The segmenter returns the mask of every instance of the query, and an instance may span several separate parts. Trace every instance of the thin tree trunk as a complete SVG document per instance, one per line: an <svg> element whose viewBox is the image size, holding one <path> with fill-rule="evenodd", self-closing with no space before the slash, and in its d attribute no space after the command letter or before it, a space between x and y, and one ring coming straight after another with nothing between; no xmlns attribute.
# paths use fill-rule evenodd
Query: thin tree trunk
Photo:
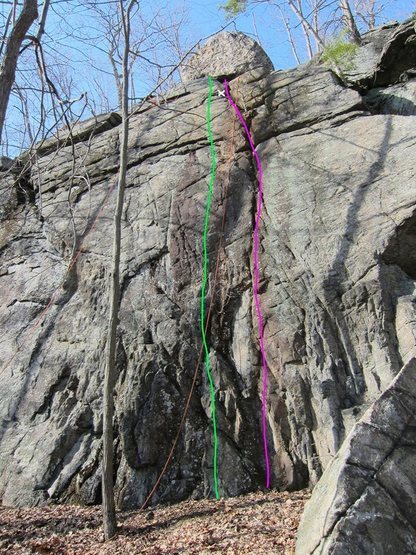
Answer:
<svg viewBox="0 0 416 555"><path fill-rule="evenodd" d="M17 91L16 91L21 103L21 111L23 118L24 125L25 131L26 136L26 132L30 143L32 145L34 141L33 138L33 134L31 125L30 120L27 98L20 88L16 87ZM24 140L21 146L21 150L23 150L24 146Z"/></svg>
<svg viewBox="0 0 416 555"><path fill-rule="evenodd" d="M301 0L297 0L297 6L299 13L301 16L301 24L304 36L308 54L310 61L313 57L313 52L310 39L308 27L306 24L302 9Z"/></svg>
<svg viewBox="0 0 416 555"><path fill-rule="evenodd" d="M5 23L3 25L3 34L0 40L0 59L3 54L3 51L7 43L7 37L9 30L10 25L12 24L13 13L13 9L11 9Z"/></svg>
<svg viewBox="0 0 416 555"><path fill-rule="evenodd" d="M277 6L281 14L281 17L287 33L289 42L292 50L292 52L297 64L301 64L300 58L297 51L296 46L289 23L284 12L280 6Z"/></svg>
<svg viewBox="0 0 416 555"><path fill-rule="evenodd" d="M309 22L304 16L297 6L293 0L288 0L289 5L294 12L298 18L301 24L304 31L309 31L312 35L318 44L320 49L323 49L325 45L322 39Z"/></svg>
<svg viewBox="0 0 416 555"><path fill-rule="evenodd" d="M0 72L0 143L10 94L15 79L17 63L21 46L24 39L31 26L38 16L37 4L37 0L24 0L22 10L13 28L7 41L4 57L1 63Z"/></svg>
<svg viewBox="0 0 416 555"><path fill-rule="evenodd" d="M114 454L113 449L113 426L114 404L113 396L116 377L116 345L120 295L120 261L121 239L121 224L127 168L128 134L128 120L129 62L130 11L134 1L131 1L125 14L122 0L120 0L119 4L123 25L124 42L123 65L122 125L120 153L120 167L119 171L116 206L114 217L113 261L111 275L110 311L106 355L106 362L104 382L103 417L103 451L102 474L103 520L104 534L106 541L116 535L117 527L113 483Z"/></svg>
<svg viewBox="0 0 416 555"><path fill-rule="evenodd" d="M318 52L320 49L319 45L316 39L316 35L320 34L319 33L319 9L318 0L314 0L313 10L312 25L316 34L314 37L316 49Z"/></svg>
<svg viewBox="0 0 416 555"><path fill-rule="evenodd" d="M357 26L349 4L348 0L340 0L340 5L343 15L343 17L348 34L351 40L356 44L361 45L361 36Z"/></svg>
<svg viewBox="0 0 416 555"><path fill-rule="evenodd" d="M374 29L376 24L375 1L371 1L369 2L368 11L368 26L369 30Z"/></svg>
<svg viewBox="0 0 416 555"><path fill-rule="evenodd" d="M46 20L50 5L50 0L44 0L44 1L41 18L38 29L37 36L39 43L45 31Z"/></svg>
<svg viewBox="0 0 416 555"><path fill-rule="evenodd" d="M260 46L262 46L261 40L259 35L258 32L255 16L253 11L251 15L252 15L253 27L255 32L256 38L257 41Z"/></svg>
<svg viewBox="0 0 416 555"><path fill-rule="evenodd" d="M118 104L118 109L122 110L123 87L122 76L120 76L114 56L114 50L112 46L108 54L109 59L111 64L114 77L116 85Z"/></svg>

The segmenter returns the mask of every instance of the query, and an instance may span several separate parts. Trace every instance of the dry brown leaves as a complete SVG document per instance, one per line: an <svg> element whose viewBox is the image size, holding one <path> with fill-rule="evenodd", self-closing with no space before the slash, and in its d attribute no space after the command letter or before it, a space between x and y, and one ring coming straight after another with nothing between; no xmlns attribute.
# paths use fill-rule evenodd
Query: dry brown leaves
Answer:
<svg viewBox="0 0 416 555"><path fill-rule="evenodd" d="M160 555L210 555L214 554L237 555L294 554L295 536L304 505L310 495L307 491L289 493L285 492L254 493L236 498L218 501L213 500L187 501L176 505L153 508L148 510L118 513L119 531L117 537L103 544L100 507L54 506L20 509L11 509L0 507L0 554L107 555L121 554Z"/></svg>

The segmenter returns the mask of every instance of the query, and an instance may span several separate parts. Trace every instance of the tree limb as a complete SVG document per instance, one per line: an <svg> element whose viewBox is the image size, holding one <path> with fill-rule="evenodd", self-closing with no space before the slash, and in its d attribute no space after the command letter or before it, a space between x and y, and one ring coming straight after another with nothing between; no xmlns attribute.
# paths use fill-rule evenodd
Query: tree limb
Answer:
<svg viewBox="0 0 416 555"><path fill-rule="evenodd" d="M29 29L38 16L37 4L37 0L24 0L23 6L19 16L9 35L4 56L0 69L0 142L10 95L11 89L15 81L16 69L21 45Z"/></svg>

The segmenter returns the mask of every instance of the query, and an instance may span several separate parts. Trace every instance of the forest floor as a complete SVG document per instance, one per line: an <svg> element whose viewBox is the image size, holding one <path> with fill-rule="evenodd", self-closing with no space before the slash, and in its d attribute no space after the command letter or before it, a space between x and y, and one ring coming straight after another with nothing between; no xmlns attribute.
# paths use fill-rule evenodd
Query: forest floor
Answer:
<svg viewBox="0 0 416 555"><path fill-rule="evenodd" d="M118 513L119 533L113 540L103 544L103 536L100 507L84 507L59 505L20 509L0 508L0 554L107 555L209 555L214 554L237 555L294 554L296 532L305 503L311 495L307 490L292 493L283 492L253 493L239 497L220 501L211 500L187 501L174 505L157 507L144 510Z"/></svg>

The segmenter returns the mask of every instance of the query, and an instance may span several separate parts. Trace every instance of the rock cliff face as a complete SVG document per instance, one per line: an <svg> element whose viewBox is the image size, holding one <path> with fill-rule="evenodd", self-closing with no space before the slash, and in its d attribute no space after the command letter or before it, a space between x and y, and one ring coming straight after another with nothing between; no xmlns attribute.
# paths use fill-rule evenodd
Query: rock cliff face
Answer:
<svg viewBox="0 0 416 555"><path fill-rule="evenodd" d="M383 29L366 37L368 57L357 54L355 70L342 79L316 61L289 71L273 71L265 53L237 34L223 34L192 60L183 85L141 107L130 118L129 166L122 240L122 290L116 395L117 503L124 508L140 506L157 479L179 426L200 354L199 308L202 271L202 231L211 161L206 125L207 73L218 79L216 88L222 90L222 77L230 80L230 92L249 123L264 170L264 208L261 226L261 303L265 324L265 344L269 369L268 430L273 488L294 489L314 485L339 449L350 430L415 353L416 319L416 160L414 85L412 69L416 65L414 25L410 23ZM101 402L114 187L118 170L119 116L111 114L74 130L72 141L47 142L27 172L2 168L1 195L0 266L2 340L0 398L0 496L5 505L26 505L53 500L92 503L100 501ZM212 125L218 162L208 240L210 277L207 306L212 303L208 337L216 392L219 435L219 478L221 495L233 495L264 486L260 420L261 369L252 291L252 238L257 188L255 165L244 134L224 96L215 96L212 108ZM212 458L211 409L208 383L201 363L186 421L172 460L153 499L153 503L207 495L212 491ZM246 57L231 64L209 63L221 43L226 51L239 47ZM399 42L406 51L397 69L394 63ZM81 248L75 266L70 261Z"/></svg>

